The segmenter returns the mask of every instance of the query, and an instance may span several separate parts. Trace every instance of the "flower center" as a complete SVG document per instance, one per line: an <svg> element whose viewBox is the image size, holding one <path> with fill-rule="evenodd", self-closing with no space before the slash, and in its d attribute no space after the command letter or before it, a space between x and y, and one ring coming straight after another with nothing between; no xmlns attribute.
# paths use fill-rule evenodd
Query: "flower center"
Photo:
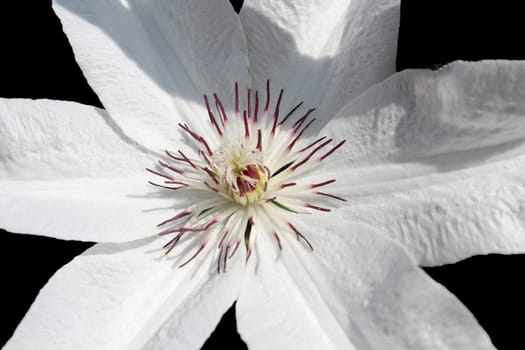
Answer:
<svg viewBox="0 0 525 350"><path fill-rule="evenodd" d="M176 191L175 195L185 193L186 208L157 225L164 229L158 234L172 237L164 247L168 253L178 246L183 238L189 236L187 242L195 248L189 257L187 248L183 248L177 255L184 259L179 266L183 267L200 255L214 256L217 263L217 272L226 271L227 261L233 257L241 246L245 246L247 260L251 255L258 235L269 235L275 237L276 247L280 249L292 239L302 241L308 249L314 249L295 221L302 214L311 214L315 212L331 212L330 208L318 205L321 199L346 200L333 194L319 190L334 183L335 179L327 178L320 182L310 180L311 173L315 173L320 164L344 144L344 140L334 145L333 140L323 136L305 142L303 135L314 121L311 115L314 109L298 114L302 101L281 119L279 114L283 90L279 93L273 113L270 112L270 86L267 80L266 89L266 101L263 108L259 108L259 95L248 88L245 108L240 108L238 87L235 83L234 116L228 114L218 96L214 94L215 108L211 107L208 97L204 96L211 130L202 130L202 134L185 124L179 124L183 133L190 137L188 147L193 157L180 150L176 152L166 151L167 158L159 161L156 169L145 169L162 180L149 183L164 190Z"/></svg>
<svg viewBox="0 0 525 350"><path fill-rule="evenodd" d="M237 145L233 145L228 142L217 150L211 160L213 170L220 182L219 188L225 193L229 195L233 200L242 205L246 205L254 203L261 199L266 190L270 174L268 168L265 168L263 162L263 155L261 151L248 145L243 144Z"/></svg>

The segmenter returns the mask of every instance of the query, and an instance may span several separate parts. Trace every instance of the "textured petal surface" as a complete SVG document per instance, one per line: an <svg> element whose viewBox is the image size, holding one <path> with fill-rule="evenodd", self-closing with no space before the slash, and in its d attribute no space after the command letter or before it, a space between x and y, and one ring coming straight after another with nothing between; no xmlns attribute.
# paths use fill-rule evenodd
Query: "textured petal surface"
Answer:
<svg viewBox="0 0 525 350"><path fill-rule="evenodd" d="M177 267L180 262L180 250L165 258L159 239L146 239L119 245L100 244L86 251L56 273L41 291L5 349L112 349L140 349L144 348L167 349L198 349L213 330L223 313L236 299L244 265L240 254L238 264L232 264L227 274L217 274L213 268L209 268L212 256L197 258L204 264L200 267L197 261L183 268Z"/></svg>
<svg viewBox="0 0 525 350"><path fill-rule="evenodd" d="M56 0L54 7L72 46L77 60L89 83L113 118L125 134L152 150L159 151L176 144L181 139L177 124L183 121L196 127L207 122L207 113L203 105L202 94L218 91L224 97L231 92L235 79L243 86L248 84L248 62L245 42L238 17L227 0L199 1L152 1Z"/></svg>
<svg viewBox="0 0 525 350"><path fill-rule="evenodd" d="M315 251L311 252L293 238L282 237L283 248L279 253L269 235L257 237L258 254L250 266L237 303L238 326L240 333L251 349L387 349L494 349L489 339L470 313L453 295L426 275L397 243L365 225L349 223L334 217L321 225L316 218L302 221L300 226L311 241Z"/></svg>
<svg viewBox="0 0 525 350"><path fill-rule="evenodd" d="M76 103L46 100L0 99L0 227L13 232L47 235L60 238L90 241L125 241L143 237L156 233L155 225L170 216L176 203L172 198L157 195L158 191L147 184L148 176L144 168L154 165L154 158L114 131L105 111Z"/></svg>
<svg viewBox="0 0 525 350"><path fill-rule="evenodd" d="M409 71L400 73L369 90L347 106L328 126L324 132L347 140L346 146L333 155L332 168L326 169L325 175L339 179L339 194L349 200L340 215L375 226L403 244L424 265L450 263L476 254L525 252L525 183L523 177L525 162L525 67L524 62L487 61L478 63L455 63L437 72L423 71Z"/></svg>
<svg viewBox="0 0 525 350"><path fill-rule="evenodd" d="M399 21L399 0L291 1L269 0L246 0L240 14L247 40L252 78L259 88L266 79L270 79L273 86L281 87L287 90L288 95L297 99L288 101L291 105L304 100L308 107L316 107L321 118L330 118L351 99L372 85L384 79L395 72L395 62Z"/></svg>

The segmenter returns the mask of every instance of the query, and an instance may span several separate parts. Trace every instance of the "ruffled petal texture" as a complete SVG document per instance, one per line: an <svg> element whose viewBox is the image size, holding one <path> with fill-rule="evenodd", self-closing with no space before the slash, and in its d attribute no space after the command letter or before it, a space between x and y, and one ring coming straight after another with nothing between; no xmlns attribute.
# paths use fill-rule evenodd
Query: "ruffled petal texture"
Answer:
<svg viewBox="0 0 525 350"><path fill-rule="evenodd" d="M424 273L398 244L366 225L350 223L335 217L320 224L318 220L310 218L299 225L314 247L314 252L309 251L292 237L282 237L282 252L277 249L270 236L261 235L257 237L257 254L249 266L237 305L238 331L251 349L357 349L361 350L394 349L494 349L488 337L470 313L454 296Z"/></svg>
<svg viewBox="0 0 525 350"><path fill-rule="evenodd" d="M345 147L333 155L334 159L325 170L325 176L338 178L338 185L333 189L348 200L348 204L340 209L339 215L373 225L404 245L424 265L436 265L454 262L473 255L491 253L521 253L525 251L525 181L523 175L525 168L525 62L488 61L476 63L454 63L436 72L418 70L402 72L369 90L347 106L322 132L347 139Z"/></svg>
<svg viewBox="0 0 525 350"><path fill-rule="evenodd" d="M177 205L181 200L159 195L157 190L148 184L148 176L144 168L155 164L155 158L135 144L115 131L105 111L97 108L76 103L46 100L0 99L0 227L12 232L37 234L66 239L89 241L126 241L149 236L156 233L155 225L172 215Z"/></svg>
<svg viewBox="0 0 525 350"><path fill-rule="evenodd" d="M231 95L234 80L239 81L241 86L247 86L249 82L246 46L239 19L227 0L194 1L131 1L79 0L55 0L54 8L61 21L65 32L73 48L77 61L89 83L111 116L125 134L151 150L160 151L178 144L182 140L177 123L187 123L195 129L208 124L207 113L201 96L205 93L219 92L221 96Z"/></svg>
<svg viewBox="0 0 525 350"><path fill-rule="evenodd" d="M123 244L99 244L88 250L56 273L42 290L4 349L48 349L52 350L89 349L127 350L148 348L157 349L198 349L212 332L222 315L237 297L244 266L242 253L238 255L227 274L217 274L213 267L209 268L213 255L200 256L190 265L178 269L182 252L190 247L185 244L166 257L162 248L162 240L152 238Z"/></svg>
<svg viewBox="0 0 525 350"><path fill-rule="evenodd" d="M372 85L381 81L395 72L395 63L399 22L399 0L291 1L269 0L246 0L240 14L248 45L252 79L260 90L265 80L270 79L273 86L285 88L288 96L296 98L285 102L284 108L292 106L300 101L304 101L308 107L317 107L319 118L330 118L351 99Z"/></svg>

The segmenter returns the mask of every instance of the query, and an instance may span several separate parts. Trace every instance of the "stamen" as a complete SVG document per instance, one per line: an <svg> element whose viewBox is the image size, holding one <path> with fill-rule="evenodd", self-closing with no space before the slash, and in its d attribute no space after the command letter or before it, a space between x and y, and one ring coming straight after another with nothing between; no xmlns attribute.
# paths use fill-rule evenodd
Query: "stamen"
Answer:
<svg viewBox="0 0 525 350"><path fill-rule="evenodd" d="M181 242L188 243L196 250L188 253L183 249L175 255L183 257L177 266L182 268L201 255L213 253L217 260L217 273L226 272L228 261L233 258L242 245L246 250L246 263L250 259L257 241L256 235L273 234L278 250L282 251L282 235L293 234L313 251L312 244L289 222L289 216L310 215L315 211L330 212L331 208L318 206L324 197L339 201L346 201L343 197L316 190L335 182L335 178L312 184L300 176L317 168L317 163L326 159L344 144L344 139L334 146L331 138L323 136L296 150L306 131L317 120L311 116L315 109L311 108L299 113L305 102L297 103L284 117L280 119L281 103L284 107L284 89L280 89L274 105L270 107L271 96L270 81L266 80L266 100L264 107L259 110L259 93L254 89L254 102L252 96L252 89L247 88L246 93L239 94L239 83L235 82L233 99L235 116L230 119L217 93L203 96L212 132L217 136L207 140L203 135L210 134L205 130L193 129L187 124L179 123L191 150L189 158L182 150L172 153L166 151L167 158L158 161L157 166L145 170L161 179L156 182L148 181L151 185L163 190L186 191L187 208L157 224L160 236L172 235L163 248L168 255ZM210 243L217 246L218 252L213 249L206 249ZM259 113L266 119L259 124ZM211 95L215 101L215 108L211 107ZM271 107L273 112L270 120L269 112ZM200 239L195 243L190 240Z"/></svg>
<svg viewBox="0 0 525 350"><path fill-rule="evenodd" d="M282 89L281 89L279 94L278 99L273 116L273 124L271 132L273 136L274 134L275 136L275 132L277 125L279 112L280 106L281 101L284 90Z"/></svg>
<svg viewBox="0 0 525 350"><path fill-rule="evenodd" d="M217 175L212 172L208 167L203 168L203 169L214 182L216 185L220 185L220 182L218 180Z"/></svg>
<svg viewBox="0 0 525 350"><path fill-rule="evenodd" d="M207 182L205 180L204 185L207 187L211 190L216 193L219 193L219 190L216 188L212 186Z"/></svg>
<svg viewBox="0 0 525 350"><path fill-rule="evenodd" d="M230 259L234 256L238 249L240 245L241 241L242 240L237 240L233 250L228 257L228 259Z"/></svg>
<svg viewBox="0 0 525 350"><path fill-rule="evenodd" d="M226 272L226 268L227 262L228 251L230 247L230 244L228 244L225 249L225 251L223 257L223 272Z"/></svg>
<svg viewBox="0 0 525 350"><path fill-rule="evenodd" d="M293 131L293 133L294 135L297 131L308 117L309 117L309 115L315 111L315 108L311 108L313 109L309 109L306 114L294 123L292 127Z"/></svg>
<svg viewBox="0 0 525 350"><path fill-rule="evenodd" d="M175 221L192 214L194 212L190 210L184 210L171 218L167 219L164 221L158 224L157 227L160 227L168 223Z"/></svg>
<svg viewBox="0 0 525 350"><path fill-rule="evenodd" d="M306 202L305 207L313 209L320 211L326 212L330 212L331 210L332 209L325 208L318 206L313 205L308 203L307 204Z"/></svg>
<svg viewBox="0 0 525 350"><path fill-rule="evenodd" d="M210 120L212 124L215 128L218 134L221 136L223 135L221 130L209 105L209 103L207 95L204 95L205 104L209 115Z"/></svg>
<svg viewBox="0 0 525 350"><path fill-rule="evenodd" d="M279 123L279 127L280 126L285 123L288 118L301 106L302 106L303 102L302 100L301 102L294 107L292 109Z"/></svg>
<svg viewBox="0 0 525 350"><path fill-rule="evenodd" d="M340 142L328 152L321 157L320 158L319 160L321 161L328 157L330 155L334 152L346 142L346 140L343 140Z"/></svg>
<svg viewBox="0 0 525 350"><path fill-rule="evenodd" d="M332 139L329 139L320 145L316 148L306 157L303 160L292 167L291 170L294 171L299 167L311 159L313 155L332 141Z"/></svg>
<svg viewBox="0 0 525 350"><path fill-rule="evenodd" d="M258 122L258 118L259 102L258 93L256 90L255 95L255 101L254 118L254 124L257 124Z"/></svg>
<svg viewBox="0 0 525 350"><path fill-rule="evenodd" d="M235 85L235 115L238 119L239 115L239 100L238 87L238 83L236 80Z"/></svg>
<svg viewBox="0 0 525 350"><path fill-rule="evenodd" d="M317 119L313 118L300 132L293 140L288 147L288 150L292 150L292 149L297 141L303 134L306 129Z"/></svg>
<svg viewBox="0 0 525 350"><path fill-rule="evenodd" d="M297 184L294 182L289 183L281 184L281 189L283 189L287 187L295 186Z"/></svg>
<svg viewBox="0 0 525 350"><path fill-rule="evenodd" d="M266 104L264 110L264 116L266 116L268 112L270 100L270 83L268 79L266 82Z"/></svg>
<svg viewBox="0 0 525 350"><path fill-rule="evenodd" d="M277 242L279 250L282 250L281 240L280 239L278 233L275 231L273 231L273 234Z"/></svg>
<svg viewBox="0 0 525 350"><path fill-rule="evenodd" d="M159 160L158 162L161 167L166 168L181 175L185 174L183 173L185 172L168 164Z"/></svg>
<svg viewBox="0 0 525 350"><path fill-rule="evenodd" d="M185 187L187 187L190 185L182 185L178 187L171 187L158 184L154 183L150 181L148 181L148 183L156 187L157 187L170 190L177 190L181 189Z"/></svg>
<svg viewBox="0 0 525 350"><path fill-rule="evenodd" d="M295 233L298 240L301 239L303 239L306 244L307 244L311 251L313 251L313 247L303 234L293 225L290 223L288 223L288 225L294 232Z"/></svg>
<svg viewBox="0 0 525 350"><path fill-rule="evenodd" d="M197 257L202 251L205 247L208 242L206 241L204 241L200 246L198 250L197 250L193 256L192 256L185 262L180 265L179 264L179 268L181 268L188 264L191 261Z"/></svg>
<svg viewBox="0 0 525 350"><path fill-rule="evenodd" d="M262 152L262 134L261 129L258 129L257 136L257 144L256 149Z"/></svg>
<svg viewBox="0 0 525 350"><path fill-rule="evenodd" d="M181 161L183 161L189 164L192 168L197 169L197 167L183 152L179 150L180 151L178 151L182 158L174 157L174 159Z"/></svg>
<svg viewBox="0 0 525 350"><path fill-rule="evenodd" d="M310 188L315 188L320 187L336 182L336 180L334 179L330 179L332 180L328 180L320 183L312 184L311 183Z"/></svg>
<svg viewBox="0 0 525 350"><path fill-rule="evenodd" d="M243 113L244 126L245 130L245 138L247 138L247 140L250 136L248 122L248 118L245 110Z"/></svg>
<svg viewBox="0 0 525 350"><path fill-rule="evenodd" d="M247 105L248 115L248 119L251 119L251 90L249 87L247 90Z"/></svg>
<svg viewBox="0 0 525 350"><path fill-rule="evenodd" d="M222 124L225 125L228 120L228 118L223 105L220 99L216 93L213 94L215 100L217 109L220 111Z"/></svg>
<svg viewBox="0 0 525 350"><path fill-rule="evenodd" d="M302 149L297 152L300 153L301 153L309 149L318 143L322 141L327 137L325 136L324 136L320 138L315 141Z"/></svg>
<svg viewBox="0 0 525 350"><path fill-rule="evenodd" d="M145 170L149 172L158 176L160 176L169 180L173 180L173 177L167 175L156 171L148 168L145 168Z"/></svg>
<svg viewBox="0 0 525 350"><path fill-rule="evenodd" d="M313 192L317 195L320 195L328 197L345 202L347 202L347 200L341 197L331 194L323 192Z"/></svg>
<svg viewBox="0 0 525 350"><path fill-rule="evenodd" d="M208 144L204 138L193 131L185 124L184 125L180 123L178 125L185 131L189 134L196 140L205 146L206 150L207 150L209 155L213 155L213 153L210 148Z"/></svg>

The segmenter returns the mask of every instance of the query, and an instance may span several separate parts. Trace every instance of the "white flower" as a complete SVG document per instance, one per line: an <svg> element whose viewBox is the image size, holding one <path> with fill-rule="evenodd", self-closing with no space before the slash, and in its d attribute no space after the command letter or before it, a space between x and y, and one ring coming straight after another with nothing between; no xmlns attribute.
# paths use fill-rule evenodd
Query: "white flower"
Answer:
<svg viewBox="0 0 525 350"><path fill-rule="evenodd" d="M145 169L160 178L161 183L149 182L154 186L177 192L176 197L185 196L184 209L156 226L164 228L159 236L174 235L164 246L167 255L183 239L190 235L192 241L202 239L194 254L178 266L184 266L201 254L214 254L217 250L217 272L226 270L227 261L233 257L244 240L248 260L252 253L257 234L273 235L278 248L282 250L281 235L290 235L302 240L313 250L309 241L293 224L293 214L310 214L312 210L327 212L331 209L316 205L317 201L328 198L345 202L344 198L318 190L333 183L335 179L325 179L321 182L309 182L307 175L317 169L321 163L344 144L344 140L334 145L332 139L322 136L305 145L301 143L301 138L315 120L310 117L314 109L309 109L303 115L295 116L303 101L283 117L279 112L284 92L281 88L274 110L270 111L270 84L267 80L265 108L259 108L259 94L247 89L246 108L240 108L238 83L235 84L235 111L233 117L227 113L221 100L214 94L216 109L214 113L206 94L204 98L210 122L210 132L201 135L185 124L178 124L193 145L191 157L181 150L176 153L166 152L168 160L158 160L158 170Z"/></svg>
<svg viewBox="0 0 525 350"><path fill-rule="evenodd" d="M525 249L523 165L525 65L520 62L455 63L438 72L412 71L393 74L399 5L397 1L339 1L327 4L274 1L246 1L239 20L226 1L55 1L55 6L84 74L107 110L65 101L0 100L0 226L10 231L101 242L58 271L41 292L5 349L68 349L199 348L227 309L236 299L239 332L250 348L375 349L491 349L493 345L476 321L454 296L425 275L415 264L433 265L457 261L474 254L521 252ZM239 91L266 91L266 78L276 87L286 89L281 103L274 102L282 116L304 101L291 117L298 120L314 106L316 121L302 134L295 150L314 149L331 140L312 155L324 161L295 174L285 173L309 157L286 151L294 123L269 115L258 125L246 98L235 98L231 85L238 80ZM201 95L216 92L224 102L206 108ZM165 222L175 231L158 237L155 225ZM326 185L326 196L310 191L318 184ZM317 212L323 198L332 212ZM147 180L161 186L183 188L174 191L148 185ZM278 101L279 90L273 89L268 99ZM274 174L292 161L279 180Z"/></svg>

